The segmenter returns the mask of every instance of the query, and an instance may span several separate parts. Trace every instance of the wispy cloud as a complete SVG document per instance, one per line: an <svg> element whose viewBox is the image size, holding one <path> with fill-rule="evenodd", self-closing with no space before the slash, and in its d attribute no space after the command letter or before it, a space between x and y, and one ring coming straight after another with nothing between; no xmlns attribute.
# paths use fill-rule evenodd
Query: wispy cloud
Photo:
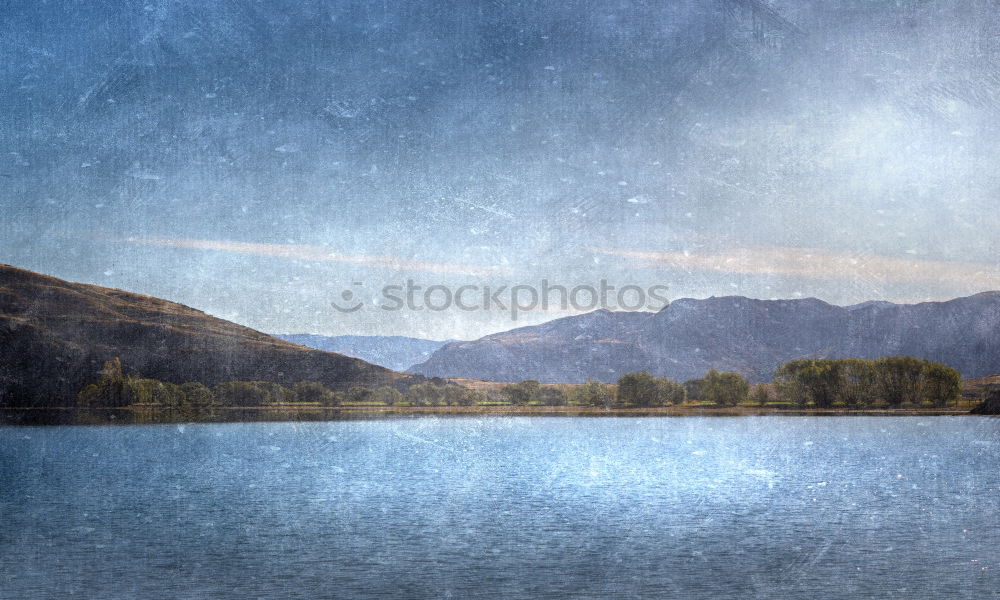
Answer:
<svg viewBox="0 0 1000 600"><path fill-rule="evenodd" d="M254 243L219 240L205 240L159 237L129 237L126 242L140 245L215 251L298 260L351 264L396 271L412 271L464 275L480 277L510 274L512 269L502 266L494 266L428 262L389 256L351 255L333 252L326 248L314 245Z"/></svg>
<svg viewBox="0 0 1000 600"><path fill-rule="evenodd" d="M816 279L865 281L875 283L956 283L974 286L981 289L1000 289L1000 270L996 264L988 263L927 260L860 253L838 252L820 249L781 247L756 247L714 252L663 252L602 248L591 249L597 253L640 261L662 268L693 270L750 275L778 275Z"/></svg>

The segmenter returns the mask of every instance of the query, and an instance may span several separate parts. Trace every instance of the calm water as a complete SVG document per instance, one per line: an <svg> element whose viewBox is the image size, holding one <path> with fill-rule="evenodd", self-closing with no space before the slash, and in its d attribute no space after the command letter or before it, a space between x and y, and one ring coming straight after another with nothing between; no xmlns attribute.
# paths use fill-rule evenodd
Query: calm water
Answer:
<svg viewBox="0 0 1000 600"><path fill-rule="evenodd" d="M7 598L606 598L1000 598L1000 418L745 418L610 419L540 418L428 419L360 422L92 427L0 428L0 597Z"/></svg>

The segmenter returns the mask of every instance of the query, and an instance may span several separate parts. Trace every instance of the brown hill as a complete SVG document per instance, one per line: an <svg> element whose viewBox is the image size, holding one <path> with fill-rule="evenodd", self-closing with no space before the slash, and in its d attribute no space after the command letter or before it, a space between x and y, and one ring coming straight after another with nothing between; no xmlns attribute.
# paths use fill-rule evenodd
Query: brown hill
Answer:
<svg viewBox="0 0 1000 600"><path fill-rule="evenodd" d="M404 385L410 377L364 361L287 342L173 302L114 289L69 282L0 263L0 406L61 406L73 403L80 388L96 380L103 362L118 355L127 369L147 377L178 383L195 380L209 385L228 380L263 380L289 384L304 380L317 381L333 389L345 389L353 385Z"/></svg>
<svg viewBox="0 0 1000 600"><path fill-rule="evenodd" d="M987 389L996 389L1000 388L1000 375L991 375L983 377L966 379L963 382L963 395L967 398L983 398Z"/></svg>

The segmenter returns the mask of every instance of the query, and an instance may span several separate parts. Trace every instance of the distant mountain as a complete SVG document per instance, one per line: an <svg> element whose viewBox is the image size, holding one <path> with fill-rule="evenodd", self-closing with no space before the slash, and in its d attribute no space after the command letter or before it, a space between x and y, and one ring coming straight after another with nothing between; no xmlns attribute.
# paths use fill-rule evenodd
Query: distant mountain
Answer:
<svg viewBox="0 0 1000 600"><path fill-rule="evenodd" d="M275 337L297 344L316 349L339 353L364 360L397 371L406 371L409 367L425 362L437 349L454 340L439 341L399 336L327 336L308 334L276 334Z"/></svg>
<svg viewBox="0 0 1000 600"><path fill-rule="evenodd" d="M946 363L970 378L1000 373L1000 292L987 292L948 301L905 305L876 301L841 308L816 299L782 300L758 300L741 297L717 297L701 300L680 298L655 314L599 311L496 334L473 341L447 344L411 371L429 376L461 377L508 381L531 378L546 382L579 382L591 377L608 382L629 371L643 370L680 380L699 377L712 368L739 372L753 381L768 381L778 364L800 357L851 357L872 358L891 355L910 355Z"/></svg>
<svg viewBox="0 0 1000 600"><path fill-rule="evenodd" d="M289 384L304 380L316 381L335 389L345 389L353 385L404 384L410 377L355 358L303 347L172 302L124 291L71 282L0 264L0 406L56 406L72 404L81 388L96 380L103 361L119 356L127 370L143 376L176 383L196 381L209 385L228 380L263 380Z"/></svg>

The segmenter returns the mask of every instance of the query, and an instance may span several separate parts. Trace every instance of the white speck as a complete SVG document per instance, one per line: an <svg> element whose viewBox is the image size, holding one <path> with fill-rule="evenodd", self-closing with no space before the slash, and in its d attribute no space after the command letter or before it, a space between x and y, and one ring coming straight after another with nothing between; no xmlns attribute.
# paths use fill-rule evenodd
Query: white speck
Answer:
<svg viewBox="0 0 1000 600"><path fill-rule="evenodd" d="M158 181L162 179L162 176L143 170L133 170L128 174L133 178L141 180L154 181Z"/></svg>
<svg viewBox="0 0 1000 600"><path fill-rule="evenodd" d="M275 149L276 152L285 153L293 153L300 152L300 147L296 144L292 143L288 143L277 147Z"/></svg>

